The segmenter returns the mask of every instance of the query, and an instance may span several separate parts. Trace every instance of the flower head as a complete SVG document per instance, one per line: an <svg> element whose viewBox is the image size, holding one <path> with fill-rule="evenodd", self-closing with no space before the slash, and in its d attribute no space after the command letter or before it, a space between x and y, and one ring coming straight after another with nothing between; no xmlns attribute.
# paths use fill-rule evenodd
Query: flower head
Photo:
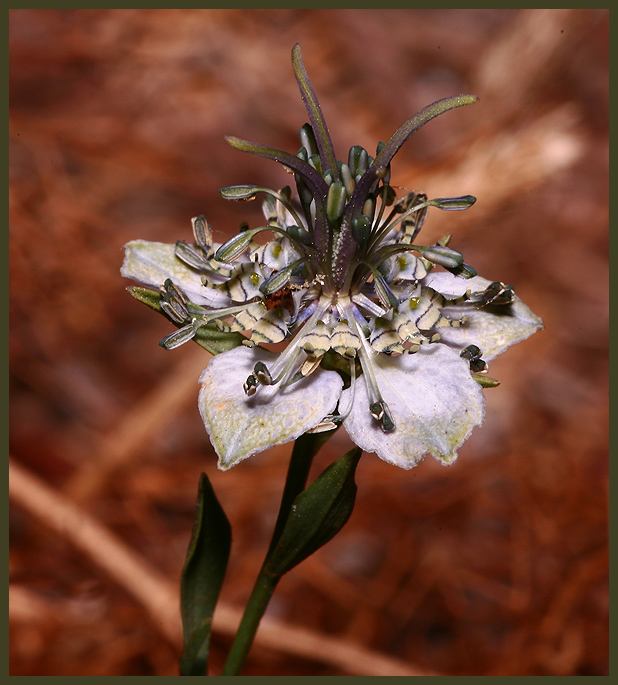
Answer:
<svg viewBox="0 0 618 685"><path fill-rule="evenodd" d="M293 174L297 195L288 186L278 191L252 185L232 186L220 191L228 200L247 200L263 194L264 225L242 231L222 245L216 245L204 216L192 219L194 242L168 245L137 240L127 244L123 275L160 289L160 307L179 328L160 342L169 350L189 340L213 322L222 333L246 332L241 346L216 356L202 374L198 406L219 458L219 467L226 469L257 452L312 431L330 430L342 424L356 445L406 469L413 467L429 453L444 463L454 462L458 448L485 416L482 387L498 384L485 375L488 361L543 326L541 321L516 296L511 286L481 278L449 244L450 235L431 245L421 245L418 237L430 207L448 211L467 210L476 200L471 196L429 199L422 193L410 192L398 200L390 179L390 162L403 143L424 124L445 111L476 102L475 96L460 95L430 104L399 128L386 144L380 142L374 158L360 146L351 147L346 162L337 160L321 110L306 73L298 44L292 51L293 66L310 122L300 129L301 147L296 155L236 138L226 138L233 148L280 162ZM289 342L278 355L261 348L261 344ZM271 234L269 242L259 242L261 234Z"/></svg>

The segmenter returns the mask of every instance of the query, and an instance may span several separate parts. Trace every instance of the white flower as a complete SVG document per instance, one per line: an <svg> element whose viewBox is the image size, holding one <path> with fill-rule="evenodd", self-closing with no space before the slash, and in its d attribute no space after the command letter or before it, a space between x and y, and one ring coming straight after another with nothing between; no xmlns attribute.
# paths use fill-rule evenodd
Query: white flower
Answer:
<svg viewBox="0 0 618 685"><path fill-rule="evenodd" d="M421 193L410 193L397 202L390 181L390 160L409 136L435 115L477 100L471 96L458 96L434 103L407 122L371 157L357 145L350 150L347 163L338 162L297 47L293 51L294 70L312 123L301 128L301 149L297 155L231 138L232 147L279 161L294 173L299 199L293 199L289 187L277 192L248 184L222 189L225 199L242 200L266 193L263 208L267 224L242 232L221 246L214 246L210 230L203 216L193 219L194 244L166 245L135 240L127 245L122 275L161 289L160 307L180 329L160 342L169 350L187 341L213 321L222 332L250 331L242 346L215 356L200 378L199 408L223 470L268 447L293 440L308 431L328 430L342 424L357 446L405 469L417 465L428 453L447 465L455 460L458 448L484 418L483 385L497 384L483 376L489 360L542 327L542 322L515 295L512 287L478 277L459 252L447 246L448 238L427 247L415 242L430 206L445 210L465 210L476 200L470 196L429 200ZM278 356L258 345L291 340ZM254 237L269 230L275 238L262 244Z"/></svg>

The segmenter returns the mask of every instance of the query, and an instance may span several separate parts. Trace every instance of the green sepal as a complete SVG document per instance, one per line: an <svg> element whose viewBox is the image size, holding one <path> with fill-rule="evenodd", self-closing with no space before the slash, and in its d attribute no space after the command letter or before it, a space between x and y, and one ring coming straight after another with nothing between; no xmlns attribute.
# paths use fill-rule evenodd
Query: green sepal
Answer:
<svg viewBox="0 0 618 685"><path fill-rule="evenodd" d="M470 374L474 380L483 388L491 388L496 387L500 385L500 381L496 379L492 378L488 376L475 373Z"/></svg>
<svg viewBox="0 0 618 685"><path fill-rule="evenodd" d="M214 355L236 348L246 339L240 332L227 332L219 330L214 322L200 326L192 340L209 352ZM139 286L132 286L127 289L131 296L158 312L163 313L160 303L162 296L159 292Z"/></svg>
<svg viewBox="0 0 618 685"><path fill-rule="evenodd" d="M355 470L362 453L361 448L354 448L325 469L314 482L296 497L282 533L276 545L269 554L265 563L265 570L270 577L280 577L313 553L331 539L346 523L353 510L357 488L354 478Z"/></svg>
<svg viewBox="0 0 618 685"><path fill-rule="evenodd" d="M344 381L344 387L349 387L350 383L350 361L339 354L330 350L322 357L321 368L338 372ZM358 363L357 374L360 375L360 366Z"/></svg>
<svg viewBox="0 0 618 685"><path fill-rule="evenodd" d="M202 473L200 478L194 525L186 559L182 573L180 590L184 648L180 663L180 675L198 676L207 674L207 669L212 618L226 571L231 545L231 527L206 475Z"/></svg>

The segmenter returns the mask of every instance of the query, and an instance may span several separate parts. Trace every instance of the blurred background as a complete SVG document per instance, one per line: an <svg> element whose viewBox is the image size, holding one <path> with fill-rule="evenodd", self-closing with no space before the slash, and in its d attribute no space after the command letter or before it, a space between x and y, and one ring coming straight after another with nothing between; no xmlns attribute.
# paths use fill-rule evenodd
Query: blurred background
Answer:
<svg viewBox="0 0 618 685"><path fill-rule="evenodd" d="M454 247L485 277L513 284L517 293L545 322L545 329L491 363L490 375L501 380L500 388L486 391L488 415L448 469L430 459L407 473L366 453L359 464L357 506L338 537L282 579L245 668L244 675L608 675L607 483L608 371L608 10L10 10L10 209L11 675L176 675L181 645L176 590L191 530L199 474L206 471L233 526L233 548L212 642L212 674L218 674L268 544L287 467L290 444L264 453L221 473L197 410L198 377L209 356L194 344L167 353L156 344L173 326L126 294L119 272L123 243L136 238L169 242L191 239L190 217L204 213L221 242L244 220L258 226L260 205L225 203L218 188L246 182L279 187L289 182L280 166L230 149L222 137L228 134L293 151L306 118L290 63L290 48L299 41L340 159L354 143L372 150L417 110L440 98L460 93L476 93L481 102L435 119L409 141L393 162L393 183L434 196L476 195L478 203L465 213L430 213L424 228L425 245L450 231ZM314 476L351 446L341 430L316 458Z"/></svg>

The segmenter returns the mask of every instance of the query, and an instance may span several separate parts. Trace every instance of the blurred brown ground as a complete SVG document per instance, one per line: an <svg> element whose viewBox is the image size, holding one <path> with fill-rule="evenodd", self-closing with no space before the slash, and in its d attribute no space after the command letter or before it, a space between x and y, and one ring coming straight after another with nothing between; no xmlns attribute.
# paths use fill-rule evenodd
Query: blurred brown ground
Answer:
<svg viewBox="0 0 618 685"><path fill-rule="evenodd" d="M196 407L200 349L189 345L167 354L156 343L172 326L127 295L119 271L125 241L190 239L190 217L204 212L221 240L243 220L260 221L258 203L235 205L220 200L218 188L236 183L284 185L286 175L274 164L231 150L222 139L226 133L296 151L297 129L306 120L288 57L298 40L341 158L357 142L371 149L428 102L461 92L477 93L482 102L436 119L408 142L393 164L393 182L434 195L474 194L479 202L465 214L431 213L424 229L428 240L452 231L453 244L482 275L514 284L518 294L544 320L547 328L493 362L489 373L503 383L487 393L488 417L461 451L456 465L446 469L430 459L407 473L365 454L358 470L359 491L355 513L338 538L282 579L268 617L313 633L391 657L421 671L449 675L608 675L607 487L608 369L608 10L81 10L12 10L10 16L10 269L11 453L15 461L117 536L173 588L177 583L190 533L198 477L205 469L234 527L233 552L221 602L242 608L268 543L287 466L288 444L252 459L227 473L219 472ZM41 514L19 500L11 508L11 675L176 675L179 643L165 635L143 602ZM257 642L248 662L245 675L350 675L318 654L302 658ZM350 446L342 430L317 458L316 473ZM212 671L218 673L231 639L223 629L213 638Z"/></svg>

